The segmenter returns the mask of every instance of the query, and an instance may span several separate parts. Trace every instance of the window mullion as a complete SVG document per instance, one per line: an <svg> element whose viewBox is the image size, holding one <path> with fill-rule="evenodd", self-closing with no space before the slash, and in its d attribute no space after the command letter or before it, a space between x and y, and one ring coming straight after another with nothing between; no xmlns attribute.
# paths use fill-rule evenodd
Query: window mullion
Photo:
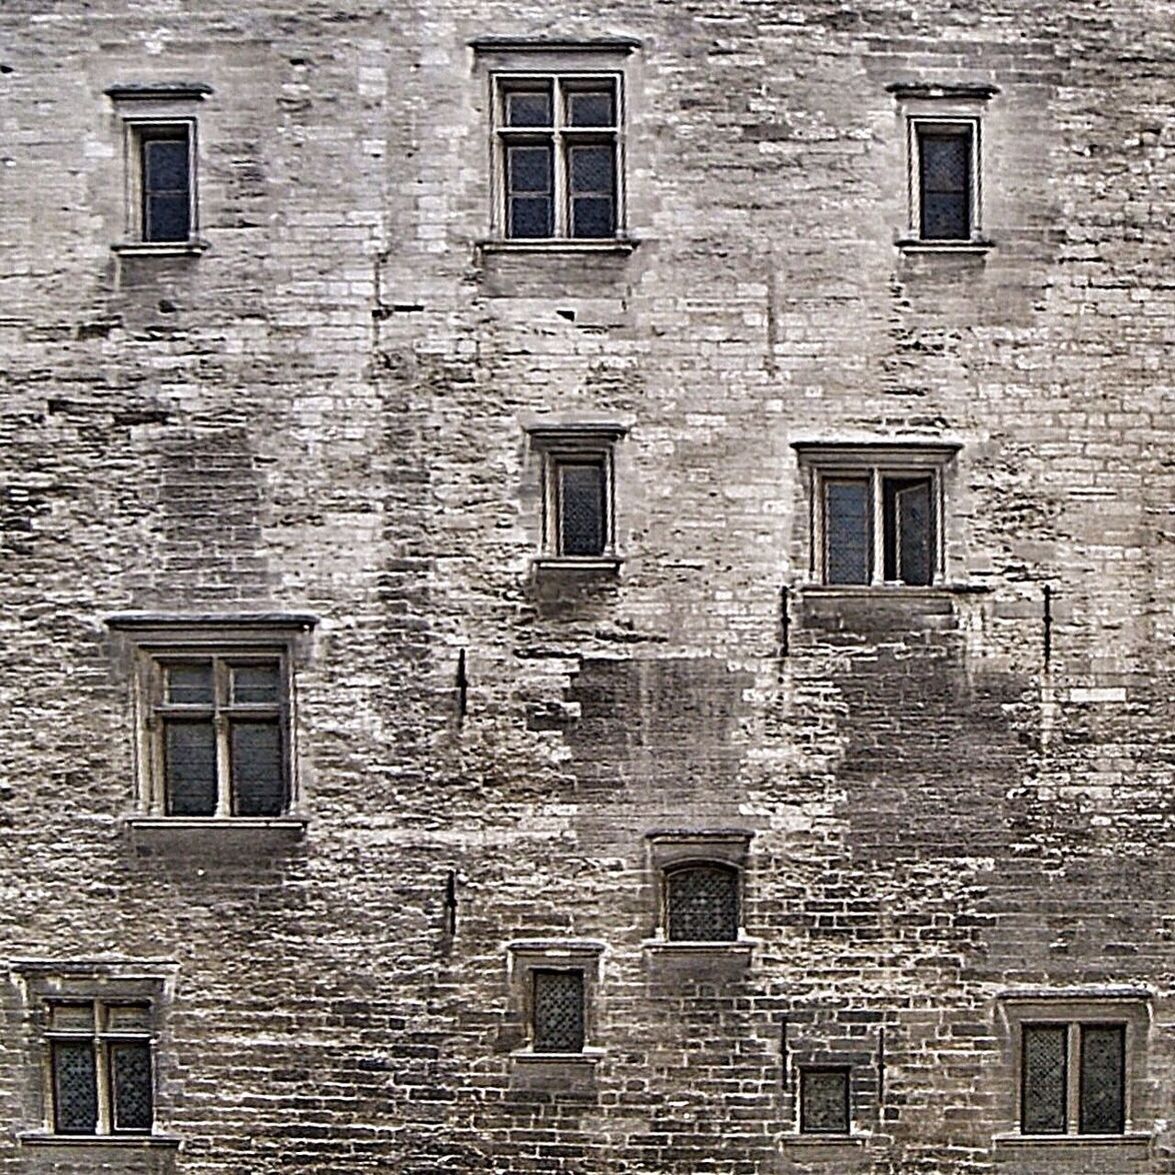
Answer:
<svg viewBox="0 0 1175 1175"><path fill-rule="evenodd" d="M870 470L871 511L870 516L871 525L870 544L871 566L872 570L871 583L876 584L884 582L884 563L886 539L884 532L884 521L880 471L875 467Z"/></svg>
<svg viewBox="0 0 1175 1175"><path fill-rule="evenodd" d="M232 815L231 791L230 724L226 710L229 699L230 673L227 662L217 657L214 661L214 693L215 705L214 726L216 739L217 801L216 816L225 817Z"/></svg>
<svg viewBox="0 0 1175 1175"><path fill-rule="evenodd" d="M107 1044L101 1033L106 1010L102 1005L97 1005L95 1026L99 1029L94 1039L94 1055L96 1071L97 1105L97 1119L96 1134L108 1135L113 1132L113 1124L111 1086L108 1059Z"/></svg>
<svg viewBox="0 0 1175 1175"><path fill-rule="evenodd" d="M1066 1133L1075 1134L1080 1131L1080 1091L1081 1049L1081 1031L1079 1023L1073 1022L1068 1025L1067 1046L1066 1099Z"/></svg>
<svg viewBox="0 0 1175 1175"><path fill-rule="evenodd" d="M555 77L552 81L552 150L554 217L554 237L563 238L570 235L569 185L569 166L568 145L564 132L565 120L564 116L565 96L561 79Z"/></svg>

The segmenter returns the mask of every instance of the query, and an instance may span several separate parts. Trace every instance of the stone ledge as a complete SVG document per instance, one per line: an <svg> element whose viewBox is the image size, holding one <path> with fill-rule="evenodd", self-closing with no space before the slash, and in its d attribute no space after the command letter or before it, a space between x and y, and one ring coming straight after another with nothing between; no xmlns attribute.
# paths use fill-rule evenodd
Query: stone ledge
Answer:
<svg viewBox="0 0 1175 1175"><path fill-rule="evenodd" d="M796 1133L782 1136L781 1140L784 1145L790 1148L805 1148L809 1147L825 1149L832 1148L863 1148L868 1139L866 1135L847 1135L804 1133Z"/></svg>
<svg viewBox="0 0 1175 1175"><path fill-rule="evenodd" d="M1068 1147L1084 1150L1090 1148L1107 1148L1122 1151L1140 1151L1141 1153L1130 1157L1145 1158L1149 1152L1152 1135L1144 1132L1133 1132L1119 1135L1065 1134L1029 1135L1014 1133L997 1134L991 1138L994 1149L1016 1150L1021 1149Z"/></svg>
<svg viewBox="0 0 1175 1175"><path fill-rule="evenodd" d="M544 576L567 575L576 577L599 576L614 576L619 574L624 561L623 557L617 555L593 557L547 556L536 557L531 562L536 574Z"/></svg>
<svg viewBox="0 0 1175 1175"><path fill-rule="evenodd" d="M488 239L476 241L476 249L481 253L558 255L567 254L631 254L641 242L633 238L603 238L599 239L577 238L552 238L531 240Z"/></svg>
<svg viewBox="0 0 1175 1175"><path fill-rule="evenodd" d="M203 239L184 242L124 242L112 244L112 251L122 256L196 256L208 250L211 244Z"/></svg>
<svg viewBox="0 0 1175 1175"><path fill-rule="evenodd" d="M911 238L898 240L894 243L903 253L914 254L983 255L995 247L995 242L991 240L953 241L936 241Z"/></svg>
<svg viewBox="0 0 1175 1175"><path fill-rule="evenodd" d="M181 817L129 815L122 821L137 856L176 853L189 857L196 854L262 857L283 852L304 839L309 820L305 817L295 816L267 818L249 817Z"/></svg>
<svg viewBox="0 0 1175 1175"><path fill-rule="evenodd" d="M518 1050L511 1054L512 1061L526 1065L547 1064L562 1066L568 1065L594 1067L602 1060L605 1054L602 1048L586 1048L581 1052L570 1053L564 1052L537 1052L530 1050Z"/></svg>
<svg viewBox="0 0 1175 1175"><path fill-rule="evenodd" d="M23 1146L101 1149L109 1148L128 1149L178 1149L182 1144L182 1139L177 1136L155 1134L143 1135L60 1135L44 1132L28 1132L17 1135L18 1142Z"/></svg>

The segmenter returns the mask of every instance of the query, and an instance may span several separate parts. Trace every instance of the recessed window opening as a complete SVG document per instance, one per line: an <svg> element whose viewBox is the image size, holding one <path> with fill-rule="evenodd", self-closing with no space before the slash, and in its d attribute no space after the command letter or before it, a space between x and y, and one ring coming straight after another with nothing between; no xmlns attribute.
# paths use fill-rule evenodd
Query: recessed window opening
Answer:
<svg viewBox="0 0 1175 1175"><path fill-rule="evenodd" d="M1025 1023L1022 1027L1021 1084L1021 1131L1026 1134L1122 1134L1126 1128L1126 1025L1118 1023Z"/></svg>
<svg viewBox="0 0 1175 1175"><path fill-rule="evenodd" d="M916 124L918 158L921 238L927 240L968 240L972 235L973 147L973 128L969 125L921 121Z"/></svg>
<svg viewBox="0 0 1175 1175"><path fill-rule="evenodd" d="M558 969L536 968L532 971L532 1048L536 1052L574 1053L583 1051L585 1039L585 993L584 974L581 969Z"/></svg>
<svg viewBox="0 0 1175 1175"><path fill-rule="evenodd" d="M145 126L138 129L139 161L141 180L141 218L143 241L154 243L187 241L191 235L192 191L191 184L191 141L189 127L185 124L159 126Z"/></svg>
<svg viewBox="0 0 1175 1175"><path fill-rule="evenodd" d="M740 873L733 867L708 863L681 865L667 870L665 875L666 935L670 941L727 942L738 939L740 920Z"/></svg>
<svg viewBox="0 0 1175 1175"><path fill-rule="evenodd" d="M849 1134L851 1118L850 1095L850 1069L843 1067L804 1067L800 1073L800 1103L799 1128L801 1133L816 1134Z"/></svg>

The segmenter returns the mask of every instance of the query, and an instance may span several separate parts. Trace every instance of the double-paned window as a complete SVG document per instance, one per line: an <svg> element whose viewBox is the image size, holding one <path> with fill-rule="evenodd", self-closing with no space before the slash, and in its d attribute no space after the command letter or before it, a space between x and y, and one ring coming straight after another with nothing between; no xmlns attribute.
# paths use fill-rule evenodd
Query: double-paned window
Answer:
<svg viewBox="0 0 1175 1175"><path fill-rule="evenodd" d="M146 1003L124 1003L88 1000L49 1002L46 1009L48 1020L46 1040L49 1055L53 1129L59 1135L78 1135L151 1133L154 1112L150 1005Z"/></svg>
<svg viewBox="0 0 1175 1175"><path fill-rule="evenodd" d="M507 239L599 239L617 236L620 220L619 150L621 93L619 75L562 75L533 76L500 74L495 76L495 135L504 196L501 214Z"/></svg>
<svg viewBox="0 0 1175 1175"><path fill-rule="evenodd" d="M1126 1025L1122 1023L1023 1023L1021 1030L1021 1131L1026 1134L1122 1134L1126 1127Z"/></svg>
<svg viewBox="0 0 1175 1175"><path fill-rule="evenodd" d="M156 657L151 672L153 747L166 815L197 817L223 816L260 817L280 815L288 806L289 788L287 697L283 656L242 651L231 655L199 654Z"/></svg>

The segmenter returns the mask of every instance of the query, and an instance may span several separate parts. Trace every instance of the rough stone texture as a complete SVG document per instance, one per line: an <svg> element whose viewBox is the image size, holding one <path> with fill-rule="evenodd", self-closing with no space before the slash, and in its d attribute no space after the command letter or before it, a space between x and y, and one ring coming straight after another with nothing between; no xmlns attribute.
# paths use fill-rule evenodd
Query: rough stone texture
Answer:
<svg viewBox="0 0 1175 1175"><path fill-rule="evenodd" d="M158 1045L158 1123L183 1150L19 1147L14 1136L40 1124L36 1039L14 978L0 989L0 1172L355 1172L622 1175L1175 1173L1175 901L1171 347L1175 332L1175 3L922 0L570 4L557 0L199 4L7 0L0 11L0 583L0 959L173 959L179 967ZM103 618L128 608L187 613L288 609L321 617L297 690L306 838L295 844L224 836L136 849L122 822L135 805L129 675ZM515 255L478 250L490 219L485 79L467 42L485 35L632 38L627 137L629 256ZM950 591L822 594L808 590L808 510L794 440L957 439L946 492ZM1015 1113L1000 992L1129 983L1151 989L1149 1044L1130 1126L1149 1138L1139 1146L992 1147ZM902 255L906 159L894 81L995 82L985 121L985 227L997 244L986 256ZM201 257L124 257L122 132L107 85L181 79L214 87L199 109ZM622 420L630 430L616 450L619 577L538 577L540 467L523 430L537 418ZM646 833L664 827L751 829L744 898L751 953L660 951ZM512 1060L525 1031L505 944L563 937L606 944L591 1011L595 1068ZM813 1146L796 1139L796 1065L852 1065L854 1144ZM1051 664L1043 664L1042 588L1055 589ZM445 933L448 870L458 871L458 932ZM458 720L457 650L467 649L468 713ZM788 656L780 656L782 586L788 586Z"/></svg>

